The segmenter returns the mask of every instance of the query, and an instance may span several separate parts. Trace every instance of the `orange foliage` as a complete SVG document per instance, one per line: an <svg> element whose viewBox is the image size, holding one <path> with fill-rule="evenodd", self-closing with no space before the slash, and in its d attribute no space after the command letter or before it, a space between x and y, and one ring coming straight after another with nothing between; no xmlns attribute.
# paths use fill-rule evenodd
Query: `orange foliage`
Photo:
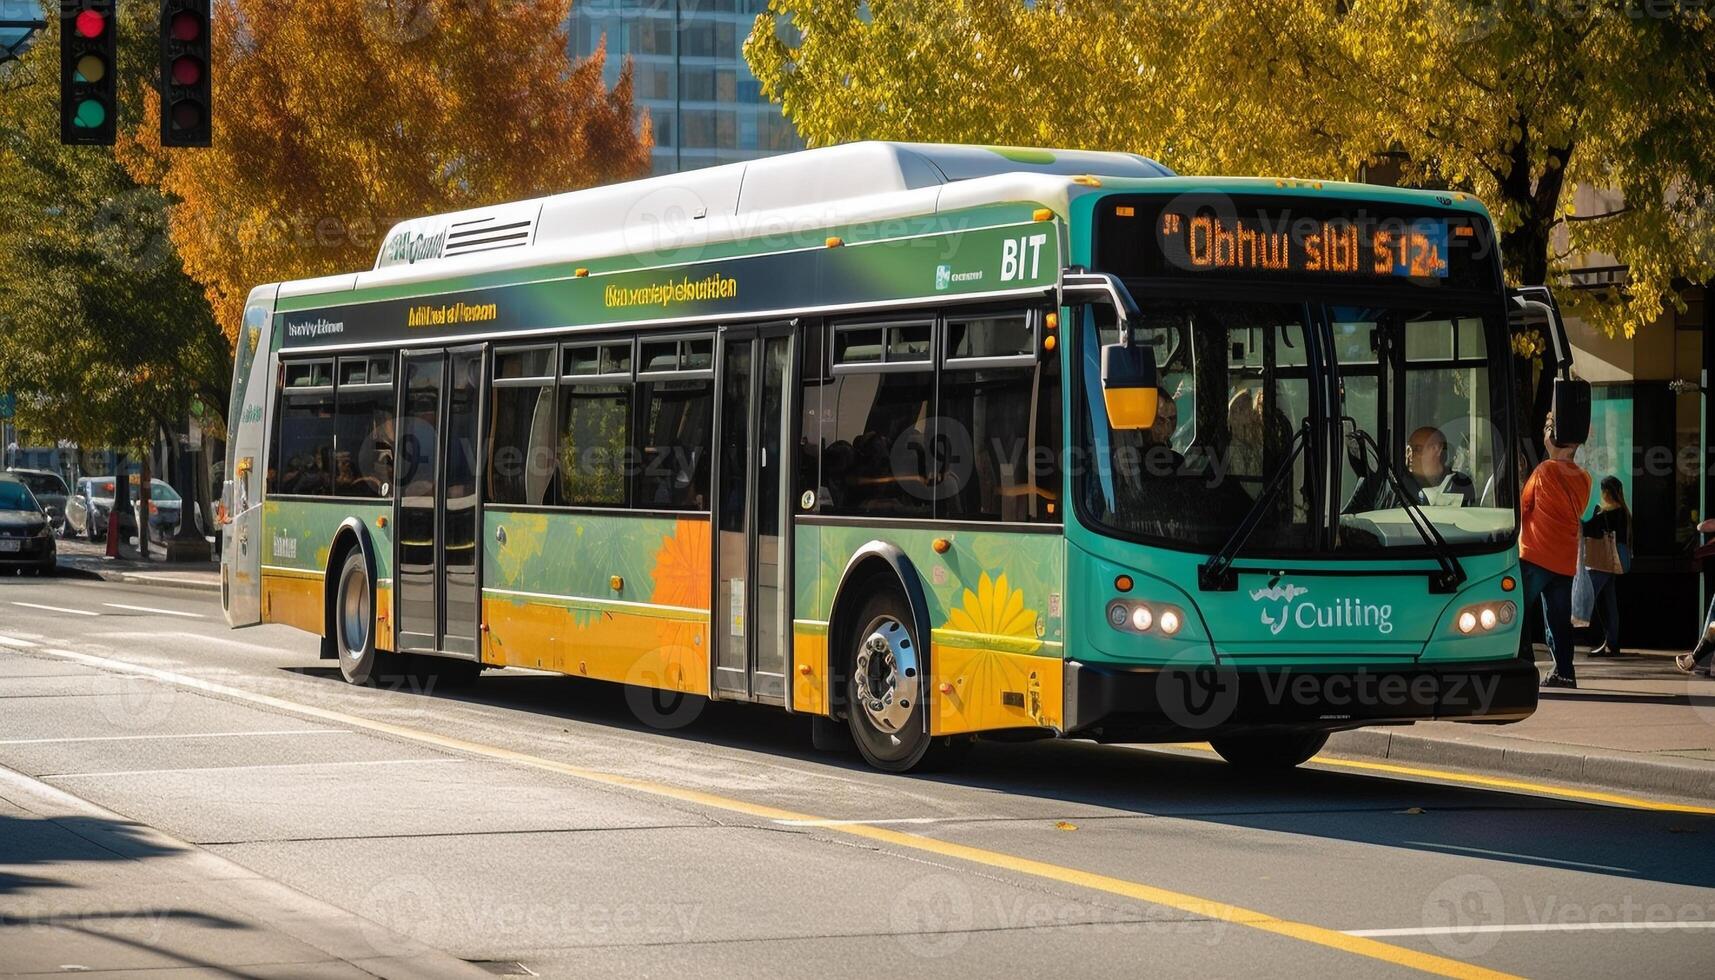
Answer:
<svg viewBox="0 0 1715 980"><path fill-rule="evenodd" d="M247 293L256 284L369 269L389 225L404 218L515 200L641 176L649 169L650 132L634 119L629 64L610 91L602 79L604 52L581 62L568 57L565 25L571 0L216 0L213 79L214 147L165 151L159 146L157 95L148 91L143 126L122 136L121 158L139 182L156 183L179 200L170 213L171 236L189 274L202 284L229 340L237 334Z"/></svg>

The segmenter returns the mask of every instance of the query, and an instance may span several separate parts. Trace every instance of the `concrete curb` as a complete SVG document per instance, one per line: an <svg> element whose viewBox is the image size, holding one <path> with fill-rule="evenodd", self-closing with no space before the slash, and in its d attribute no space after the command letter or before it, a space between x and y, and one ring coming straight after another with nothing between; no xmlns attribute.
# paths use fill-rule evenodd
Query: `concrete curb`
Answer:
<svg viewBox="0 0 1715 980"><path fill-rule="evenodd" d="M1657 794L1703 801L1715 800L1715 764L1641 754L1559 745L1518 738L1482 735L1457 738L1441 738L1384 729L1369 729L1337 733L1329 739L1327 751L1335 756L1462 769L1488 775L1557 782L1624 792Z"/></svg>
<svg viewBox="0 0 1715 980"><path fill-rule="evenodd" d="M216 594L220 591L219 581L205 581L174 577L173 571L145 572L104 568L81 562L68 564L63 558L56 571L57 577L74 578L153 586Z"/></svg>

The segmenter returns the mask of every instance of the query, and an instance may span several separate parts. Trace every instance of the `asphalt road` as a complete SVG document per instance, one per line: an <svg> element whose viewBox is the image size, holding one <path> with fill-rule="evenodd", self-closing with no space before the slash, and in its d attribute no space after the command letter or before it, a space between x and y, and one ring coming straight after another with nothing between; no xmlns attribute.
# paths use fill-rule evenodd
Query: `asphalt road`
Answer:
<svg viewBox="0 0 1715 980"><path fill-rule="evenodd" d="M746 706L692 703L662 708L649 695L595 682L513 670L492 672L464 691L351 688L317 655L315 638L276 626L229 632L213 596L118 583L0 578L0 764L145 824L378 925L376 944L401 933L498 973L864 977L887 976L1404 974L1707 977L1715 934L1715 818L1315 766L1269 779L1241 774L1201 751L1077 743L979 744L958 772L921 778L875 774L853 757L812 752L805 720ZM0 839L0 866L21 861Z"/></svg>

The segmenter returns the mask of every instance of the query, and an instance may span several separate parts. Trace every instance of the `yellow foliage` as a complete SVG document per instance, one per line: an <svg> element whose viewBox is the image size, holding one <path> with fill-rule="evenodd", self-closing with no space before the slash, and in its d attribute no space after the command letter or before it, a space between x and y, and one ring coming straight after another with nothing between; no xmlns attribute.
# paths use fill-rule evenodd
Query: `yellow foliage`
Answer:
<svg viewBox="0 0 1715 980"><path fill-rule="evenodd" d="M757 20L744 51L762 86L811 146L869 138L1123 150L1151 155L1183 173L1349 178L1380 162L1402 165L1402 183L1471 191L1494 211L1509 277L1525 285L1558 281L1576 253L1610 254L1631 268L1625 294L1569 296L1576 309L1616 333L1652 321L1676 281L1715 279L1715 118L1715 29L1708 4L1647 5L1617 0L1568 3L1495 0L1062 0L1030 4L1012 0L774 0ZM1615 214L1568 217L1579 184L1618 190L1627 206Z"/></svg>

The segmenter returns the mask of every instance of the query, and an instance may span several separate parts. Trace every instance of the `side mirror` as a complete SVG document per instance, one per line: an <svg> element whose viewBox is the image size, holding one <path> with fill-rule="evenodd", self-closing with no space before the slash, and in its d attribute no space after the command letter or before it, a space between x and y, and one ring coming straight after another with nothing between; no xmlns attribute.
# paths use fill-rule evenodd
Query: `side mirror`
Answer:
<svg viewBox="0 0 1715 980"><path fill-rule="evenodd" d="M1153 346L1122 343L1103 345L1101 360L1101 381L1106 412L1110 426L1116 430L1143 430L1153 426L1157 415L1159 391L1158 369Z"/></svg>
<svg viewBox="0 0 1715 980"><path fill-rule="evenodd" d="M1551 438L1558 443L1584 443L1588 441L1591 419L1591 387L1588 381L1563 378L1556 378L1553 383L1552 404L1552 429Z"/></svg>

